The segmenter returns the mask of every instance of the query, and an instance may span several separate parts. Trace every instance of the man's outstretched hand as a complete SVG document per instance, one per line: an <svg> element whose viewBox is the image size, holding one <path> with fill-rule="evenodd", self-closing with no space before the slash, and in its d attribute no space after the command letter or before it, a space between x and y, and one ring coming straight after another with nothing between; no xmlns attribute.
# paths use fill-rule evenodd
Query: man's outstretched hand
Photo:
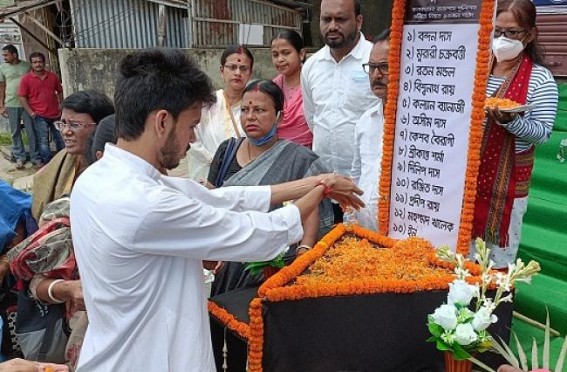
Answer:
<svg viewBox="0 0 567 372"><path fill-rule="evenodd" d="M347 207L351 207L357 210L365 206L364 202L358 197L364 193L360 188L359 189L350 178L339 174L324 174L320 176L320 181L328 187L330 191L328 196L338 202L343 208Z"/></svg>

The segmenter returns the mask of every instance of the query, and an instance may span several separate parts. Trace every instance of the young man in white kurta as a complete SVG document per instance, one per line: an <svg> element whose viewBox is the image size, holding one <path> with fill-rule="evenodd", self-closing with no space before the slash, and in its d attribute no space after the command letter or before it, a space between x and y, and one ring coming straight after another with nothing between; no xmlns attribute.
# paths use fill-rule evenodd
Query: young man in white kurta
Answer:
<svg viewBox="0 0 567 372"><path fill-rule="evenodd" d="M202 260L263 261L272 259L287 246L301 239L303 232L301 224L318 206L322 198L330 196L356 208L363 204L354 194L361 193L349 179L334 175L311 177L278 186L239 189L227 188L210 191L192 181L164 176L159 170L176 168L191 142L195 142L195 128L200 121L202 105L214 101L210 79L183 52L173 49L149 49L130 53L120 63L115 93L117 145L107 147L103 158L80 175L72 190L70 211L74 247L80 274L89 323L79 361L77 372L104 371L214 371L214 364L205 302ZM266 213L270 202L276 204L296 199L295 204Z"/></svg>
<svg viewBox="0 0 567 372"><path fill-rule="evenodd" d="M298 209L292 205L267 214L252 211L267 212L270 201L270 187L225 188L209 191L192 181L163 176L151 164L128 152L107 144L105 155L79 178L73 190L71 216L73 235L89 317L89 325L81 353L79 371L215 371L210 343L209 324L203 293L202 259L221 260L229 257L235 261L261 261L271 258L302 237L302 229Z"/></svg>

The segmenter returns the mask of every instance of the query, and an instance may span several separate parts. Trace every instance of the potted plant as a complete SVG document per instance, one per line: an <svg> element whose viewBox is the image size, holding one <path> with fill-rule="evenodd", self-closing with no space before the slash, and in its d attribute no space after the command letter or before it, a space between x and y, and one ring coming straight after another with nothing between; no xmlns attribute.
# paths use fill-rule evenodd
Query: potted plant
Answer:
<svg viewBox="0 0 567 372"><path fill-rule="evenodd" d="M428 326L431 336L427 341L436 343L437 349L445 352L446 371L470 371L472 367L471 359L474 355L491 349L493 345L493 339L487 329L492 324L498 321L494 311L500 303L513 301L511 290L517 281L530 282L533 275L540 271L540 266L536 261L530 261L526 266L520 258L513 264L509 264L507 273L493 270L494 263L489 259L490 250L482 239L477 239L475 243L477 252L474 256L480 268L480 282L474 283L467 279L472 276L467 268L470 264L462 254L452 252L448 246L443 246L437 249L436 253L438 258L453 265L456 277L450 286L446 302L438 307L433 313L428 316Z"/></svg>

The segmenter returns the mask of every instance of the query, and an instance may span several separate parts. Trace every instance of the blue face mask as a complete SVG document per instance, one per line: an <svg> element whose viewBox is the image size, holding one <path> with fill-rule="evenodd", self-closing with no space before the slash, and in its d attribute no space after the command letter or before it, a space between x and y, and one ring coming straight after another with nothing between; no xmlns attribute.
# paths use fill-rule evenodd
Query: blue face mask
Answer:
<svg viewBox="0 0 567 372"><path fill-rule="evenodd" d="M264 136L260 138L256 139L248 137L248 139L253 145L257 146L261 146L271 141L275 135L277 129L277 125L278 124L274 123L270 131Z"/></svg>

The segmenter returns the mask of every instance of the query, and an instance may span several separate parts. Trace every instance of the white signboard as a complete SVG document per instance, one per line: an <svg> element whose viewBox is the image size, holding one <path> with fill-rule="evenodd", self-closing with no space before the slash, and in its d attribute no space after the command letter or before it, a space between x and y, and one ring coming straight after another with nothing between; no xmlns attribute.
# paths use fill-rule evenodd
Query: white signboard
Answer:
<svg viewBox="0 0 567 372"><path fill-rule="evenodd" d="M455 249L457 243L465 183L475 66L478 43L476 36L480 27L475 18L471 23L466 22L468 17L474 17L477 12L460 11L459 6L451 13L439 9L443 5L435 5L423 11L414 6L412 15L414 22L405 22L401 52L401 72L396 119L396 128L392 172L389 228L389 236L396 238L405 238L409 236L418 236L426 238L435 246L446 244ZM465 5L472 10L475 5Z"/></svg>

